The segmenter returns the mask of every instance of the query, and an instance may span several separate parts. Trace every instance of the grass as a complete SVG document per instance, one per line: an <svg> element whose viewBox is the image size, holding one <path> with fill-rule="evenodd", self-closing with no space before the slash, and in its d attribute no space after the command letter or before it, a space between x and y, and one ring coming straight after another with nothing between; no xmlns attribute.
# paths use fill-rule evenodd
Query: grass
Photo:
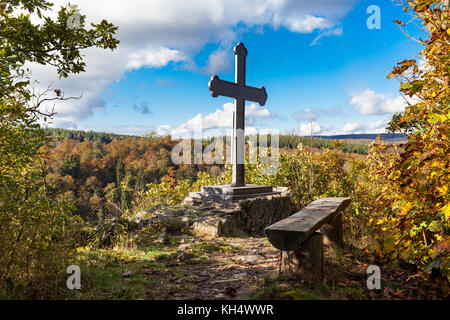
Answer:
<svg viewBox="0 0 450 320"><path fill-rule="evenodd" d="M309 292L305 290L295 288L280 286L276 284L272 284L272 285L254 293L248 298L251 300L263 300L270 299L293 300L324 300L325 297Z"/></svg>
<svg viewBox="0 0 450 320"><path fill-rule="evenodd" d="M163 262L169 260L176 258L178 251L174 241L170 245L165 245L152 241L147 241L144 245L124 246L107 249L85 248L80 248L77 263L80 267L81 271L81 290L71 290L68 299L98 299L131 300L144 299L148 287L152 282L157 280L157 274L146 274L145 270L162 271L166 269Z"/></svg>
<svg viewBox="0 0 450 320"><path fill-rule="evenodd" d="M147 238L142 241L133 242L107 249L89 248L80 248L77 263L81 270L81 290L70 290L68 299L128 300L144 299L149 286L160 280L161 272L169 271L168 262L175 260L183 252L189 264L206 263L210 261L209 254L216 253L238 253L242 250L223 241L202 241L188 244L183 250L178 250L179 239L171 238L168 244L163 245L156 240L156 235L151 238ZM176 278L185 278L185 273L178 269L175 274Z"/></svg>
<svg viewBox="0 0 450 320"><path fill-rule="evenodd" d="M335 289L335 293L337 296L348 297L353 299L354 300L366 300L369 298L368 297L362 288L344 287L339 287Z"/></svg>
<svg viewBox="0 0 450 320"><path fill-rule="evenodd" d="M313 285L306 284L302 284L297 280L284 275L280 275L272 277L267 277L261 281L261 290L257 291L247 298L252 300L263 299L278 299L301 300L318 300L341 299L366 300L369 298L363 288L357 288L346 286L336 286L331 283L321 283Z"/></svg>
<svg viewBox="0 0 450 320"><path fill-rule="evenodd" d="M72 290L70 294L70 299L94 299L98 300L111 299L127 300L134 299L143 299L145 294L145 285L149 282L140 271L139 273L139 267L132 262L133 258L125 255L119 258L116 254L107 254L102 251L90 251L81 253L79 262L81 271L81 290ZM128 272L130 276L125 276Z"/></svg>

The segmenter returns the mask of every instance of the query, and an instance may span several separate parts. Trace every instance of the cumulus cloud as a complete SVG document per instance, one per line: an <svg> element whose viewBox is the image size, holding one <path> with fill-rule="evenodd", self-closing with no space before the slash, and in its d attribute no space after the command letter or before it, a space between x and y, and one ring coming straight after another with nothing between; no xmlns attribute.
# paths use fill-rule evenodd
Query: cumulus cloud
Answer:
<svg viewBox="0 0 450 320"><path fill-rule="evenodd" d="M342 129L341 130L342 133L347 134L353 134L364 133L366 128L367 127L363 124L359 122L355 122L351 123L346 123Z"/></svg>
<svg viewBox="0 0 450 320"><path fill-rule="evenodd" d="M399 96L395 97L391 94L378 93L370 89L366 89L366 90L360 93L353 93L349 104L355 107L361 115L382 114L400 112L404 111L405 105L405 101L403 97Z"/></svg>
<svg viewBox="0 0 450 320"><path fill-rule="evenodd" d="M161 48L143 50L139 52L131 54L127 66L127 70L138 69L142 67L156 68L160 68L166 66L170 62L177 62L181 61L186 60L183 54L179 50L175 50L163 47L159 47Z"/></svg>
<svg viewBox="0 0 450 320"><path fill-rule="evenodd" d="M322 126L313 120L312 122L307 123L305 122L300 124L299 128L298 133L301 136L305 136L316 135L327 134L327 129Z"/></svg>
<svg viewBox="0 0 450 320"><path fill-rule="evenodd" d="M309 15L302 17L297 17L293 16L286 19L285 26L291 31L299 33L310 33L317 29L322 30L330 27L331 23L326 19L322 17L318 17Z"/></svg>
<svg viewBox="0 0 450 320"><path fill-rule="evenodd" d="M373 121L369 123L355 122L350 122L345 124L342 128L332 132L331 135L353 134L386 133L387 120L382 119L380 120Z"/></svg>
<svg viewBox="0 0 450 320"><path fill-rule="evenodd" d="M156 132L160 135L164 136L169 134L173 137L192 137L200 130L214 132L213 135L222 134L232 128L234 105L233 103L226 103L214 112L206 115L200 113L188 120L184 123L175 127L168 125L162 125L157 128ZM246 107L246 124L252 126L255 122L256 118L266 118L275 116L266 108L263 108L256 104L251 104ZM250 127L245 127L246 133L251 133L253 129Z"/></svg>
<svg viewBox="0 0 450 320"><path fill-rule="evenodd" d="M315 121L305 122L301 123L298 130L297 134L301 136L310 136L311 134L314 136L321 135L325 136L336 135L361 134L378 133L385 133L388 120L384 119L376 120L368 123L358 122L350 122L346 123L342 126L337 128L327 127Z"/></svg>
<svg viewBox="0 0 450 320"><path fill-rule="evenodd" d="M233 0L226 1L210 0L193 0L189 1L169 0L157 0L151 1L129 0L125 2L78 0L77 4L82 14L87 16L87 24L105 19L120 27L117 35L121 43L115 52L93 49L83 51L88 68L86 73L59 81L54 70L35 65L30 66L33 71L33 76L46 88L50 83L66 92L66 95L78 95L83 91L83 98L74 102L58 103L55 109L58 114L55 120L55 125L72 124L91 115L104 107L105 103L101 97L102 92L113 82L122 79L127 71L144 67L153 68L160 68L172 63L185 65L186 69L196 71L200 70L217 71L229 67L232 58L226 58L223 48L238 40L236 29L239 25L249 28L268 26L274 28L286 28L292 32L307 33L332 29L339 25L340 21L352 8L356 0L339 0L331 2L327 0L251 0L247 1ZM220 49L212 53L205 67L198 68L195 64L193 58L207 43L218 43ZM55 9L67 5L68 0L54 0Z"/></svg>
<svg viewBox="0 0 450 320"><path fill-rule="evenodd" d="M225 50L217 50L210 55L206 66L203 71L208 74L214 74L218 73L222 71L227 71L231 69L232 67L231 58L231 51L229 50L230 52L226 52Z"/></svg>
<svg viewBox="0 0 450 320"><path fill-rule="evenodd" d="M385 133L388 121L386 120L380 120L372 122L368 125L367 133Z"/></svg>

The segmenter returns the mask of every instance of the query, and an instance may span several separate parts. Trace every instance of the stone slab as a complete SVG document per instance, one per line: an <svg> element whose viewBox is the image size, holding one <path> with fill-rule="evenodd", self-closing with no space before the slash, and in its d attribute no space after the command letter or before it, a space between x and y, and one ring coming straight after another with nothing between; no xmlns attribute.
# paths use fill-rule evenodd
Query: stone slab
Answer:
<svg viewBox="0 0 450 320"><path fill-rule="evenodd" d="M202 187L200 192L191 192L185 200L185 204L187 202L193 203L199 201L207 201L226 202L250 199L263 196L278 195L283 192L272 186L260 185L254 185L250 184L243 186L222 185L214 186L206 186Z"/></svg>
<svg viewBox="0 0 450 320"><path fill-rule="evenodd" d="M201 192L209 194L226 195L236 195L251 194L266 193L273 192L273 186L248 184L243 186L222 185L212 186L204 186L201 188Z"/></svg>

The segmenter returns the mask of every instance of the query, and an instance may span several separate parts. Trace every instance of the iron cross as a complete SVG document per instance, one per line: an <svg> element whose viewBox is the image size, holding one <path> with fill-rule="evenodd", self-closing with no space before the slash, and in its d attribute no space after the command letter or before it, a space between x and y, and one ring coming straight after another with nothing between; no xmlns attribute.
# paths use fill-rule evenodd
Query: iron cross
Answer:
<svg viewBox="0 0 450 320"><path fill-rule="evenodd" d="M235 82L231 82L222 80L216 75L212 77L209 83L209 88L213 97L222 96L230 97L235 99L235 109L233 113L233 128L232 151L233 176L232 181L232 186L245 186L245 127L245 100L257 102L263 107L267 99L267 94L264 87L257 88L246 86L246 64L247 50L241 41L234 47L235 61Z"/></svg>

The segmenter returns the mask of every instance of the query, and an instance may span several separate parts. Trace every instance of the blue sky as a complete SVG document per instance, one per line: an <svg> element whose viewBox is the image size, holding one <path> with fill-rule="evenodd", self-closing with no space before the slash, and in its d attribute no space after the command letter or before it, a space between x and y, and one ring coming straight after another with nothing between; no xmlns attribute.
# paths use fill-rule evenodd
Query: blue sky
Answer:
<svg viewBox="0 0 450 320"><path fill-rule="evenodd" d="M303 1L291 4L280 1L253 1L254 10L237 2L224 5L220 19L211 11L210 24L205 23L205 10L187 6L180 22L175 21L182 10L174 0L160 9L162 4L155 1L146 4L147 12L162 10L160 14L134 15L138 7L115 11L102 10L100 6L81 1L79 7L82 13L95 18L102 15L120 27L119 38L125 48L114 52L101 53L97 50L88 51L86 59L89 67L86 74L62 81L52 81L53 85L73 94L83 92L82 100L54 106L58 113L52 126L76 129L103 131L138 135L156 131L161 134L186 135L201 124L206 129L216 128L225 129L231 126L232 99L222 97L212 98L207 85L212 75L216 73L223 79L234 81L234 61L233 46L241 40L248 50L247 63L247 85L265 86L268 96L267 104L263 107L247 102L247 132L268 129L308 134L312 125L315 134L367 133L384 132L384 127L394 111L401 111L405 104L398 91L399 85L396 80L387 80L387 75L396 62L417 56L421 49L418 44L407 38L392 20L397 19L406 21L409 16L391 0L354 1L350 0L328 1L319 0L316 6ZM381 15L381 28L370 30L366 23L371 14L367 13L369 5L378 5ZM36 75L43 85L51 78L51 71L37 67ZM411 28L412 34L419 36L417 29ZM251 16L244 11L250 9ZM262 14L254 13L260 9Z"/></svg>

